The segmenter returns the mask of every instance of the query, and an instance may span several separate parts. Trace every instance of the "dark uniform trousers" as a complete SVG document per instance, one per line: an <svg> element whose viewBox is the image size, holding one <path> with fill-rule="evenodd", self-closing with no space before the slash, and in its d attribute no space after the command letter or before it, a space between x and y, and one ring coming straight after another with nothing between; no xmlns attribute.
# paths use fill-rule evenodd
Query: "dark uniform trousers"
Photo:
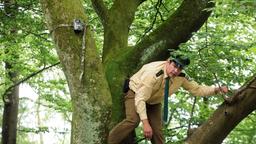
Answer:
<svg viewBox="0 0 256 144"><path fill-rule="evenodd" d="M135 107L135 101L134 99L135 95L133 91L131 90L130 89L125 97L125 104L126 118L114 127L110 132L108 139L108 144L121 144L121 141L125 139L129 134L131 132L139 125L140 121L139 115L137 113ZM162 123L161 108L161 104L149 105L148 103L146 106L148 119L153 131L153 136L151 140L152 144L164 144L164 140L162 132Z"/></svg>

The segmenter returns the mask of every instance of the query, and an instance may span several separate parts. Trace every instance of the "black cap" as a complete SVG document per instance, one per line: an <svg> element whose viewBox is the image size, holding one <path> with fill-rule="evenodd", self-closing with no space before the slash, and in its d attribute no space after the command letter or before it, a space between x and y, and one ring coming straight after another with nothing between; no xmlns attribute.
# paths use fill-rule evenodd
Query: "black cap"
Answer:
<svg viewBox="0 0 256 144"><path fill-rule="evenodd" d="M179 55L177 56L173 59L172 60L176 65L178 67L183 69L184 68L190 64L190 62L189 58L188 58L184 56Z"/></svg>

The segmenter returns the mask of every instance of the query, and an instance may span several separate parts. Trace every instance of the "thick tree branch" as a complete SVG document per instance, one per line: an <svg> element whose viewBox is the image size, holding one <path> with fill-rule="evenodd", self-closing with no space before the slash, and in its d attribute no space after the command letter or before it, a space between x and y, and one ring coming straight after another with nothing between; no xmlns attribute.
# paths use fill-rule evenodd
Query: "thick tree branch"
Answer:
<svg viewBox="0 0 256 144"><path fill-rule="evenodd" d="M177 49L180 43L183 43L190 39L192 33L197 31L204 23L209 17L211 12L209 9L214 7L214 3L210 0L193 0L195 1L184 0L180 7L163 23L159 26L156 30L146 37L131 50L127 57L129 57L130 65L136 65L137 67L147 62L155 60L162 60L166 59L169 55L168 49Z"/></svg>
<svg viewBox="0 0 256 144"><path fill-rule="evenodd" d="M215 111L213 115L190 136L187 141L190 144L203 144L207 143L212 144L217 144L221 143L228 134L246 117L252 112L256 109L256 95L255 97L256 89L254 88L256 85L256 78L254 75L254 77L247 85L240 88L232 97L232 99L231 103L227 103L225 102Z"/></svg>
<svg viewBox="0 0 256 144"><path fill-rule="evenodd" d="M102 25L105 25L106 23L108 10L107 8L104 4L103 0L91 0L92 4L94 8L94 9L100 18L100 19L102 23Z"/></svg>
<svg viewBox="0 0 256 144"><path fill-rule="evenodd" d="M107 23L104 24L104 36L103 55L103 59L104 63L106 63L110 60L108 58L112 59L113 55L117 54L121 54L126 50L128 42L128 39L129 29L134 19L135 13L136 12L138 7L143 1L144 0L116 0L110 9L109 8Z"/></svg>

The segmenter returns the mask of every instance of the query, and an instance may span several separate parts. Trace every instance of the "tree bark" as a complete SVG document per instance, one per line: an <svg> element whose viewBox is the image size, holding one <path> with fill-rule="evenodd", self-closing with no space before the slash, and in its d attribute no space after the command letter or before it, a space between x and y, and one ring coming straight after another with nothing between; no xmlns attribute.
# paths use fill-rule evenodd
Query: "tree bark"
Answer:
<svg viewBox="0 0 256 144"><path fill-rule="evenodd" d="M8 90L3 96L4 105L4 109L2 123L2 144L16 144L17 126L18 115L19 95L19 87L18 85ZM14 84L17 82L18 73L15 69L15 61L18 61L18 55L13 51L11 47L5 47L5 54L10 55L15 59L11 60L6 60L5 63L5 68L7 77L10 81L10 85ZM15 12L16 14L17 10L13 5L16 3L12 0L5 0L4 3L4 9L6 13L7 14L13 18L15 17ZM9 33L13 34L16 34L16 31L15 26L12 31Z"/></svg>
<svg viewBox="0 0 256 144"><path fill-rule="evenodd" d="M112 123L116 123L123 119L124 115L123 110L123 99L122 88L123 82L128 75L127 70L130 69L128 65L126 60L122 56L128 49L128 40L129 28L134 20L134 16L138 6L142 3L138 0L129 0L125 1L121 0L116 0L113 5L108 12L108 16L103 25L104 27L104 34L103 57L103 62L105 69L106 77L110 88L112 99L113 104L112 111Z"/></svg>
<svg viewBox="0 0 256 144"><path fill-rule="evenodd" d="M236 126L238 124L246 117L252 112L256 109L256 95L255 97L256 89L256 77L254 77L247 85L241 88L231 97L231 101L229 102L224 102L214 113L207 121L203 124L190 136L186 142L189 144L221 144L222 142L226 137Z"/></svg>
<svg viewBox="0 0 256 144"><path fill-rule="evenodd" d="M90 26L84 13L83 5L80 0L41 0L41 2L45 15L48 27L52 33L52 36L56 45L57 52L61 63L62 64L64 73L68 82L72 103L73 110L72 121L72 125L71 144L97 144L106 143L106 139L108 134L109 129L108 129L110 118L110 110L111 102L109 90L105 77L101 61L97 52ZM72 23L74 19L79 19L86 24L84 31L75 33L73 27Z"/></svg>
<svg viewBox="0 0 256 144"><path fill-rule="evenodd" d="M17 126L18 114L19 96L19 86L17 86L8 91L6 95L4 95L4 108L2 124L2 144L16 144ZM13 74L8 74L10 78L15 84L16 75L17 77L16 73L11 73ZM8 72L11 68L9 64L7 63L6 62L7 67L6 69Z"/></svg>

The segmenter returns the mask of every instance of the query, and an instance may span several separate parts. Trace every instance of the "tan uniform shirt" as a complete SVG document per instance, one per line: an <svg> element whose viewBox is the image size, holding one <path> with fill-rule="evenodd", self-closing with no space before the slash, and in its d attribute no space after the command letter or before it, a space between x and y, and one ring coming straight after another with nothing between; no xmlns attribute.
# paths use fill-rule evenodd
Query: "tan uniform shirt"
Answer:
<svg viewBox="0 0 256 144"><path fill-rule="evenodd" d="M153 62L145 65L136 73L130 78L129 86L131 90L135 91L135 104L136 110L139 115L141 120L147 119L146 108L146 103L149 104L157 104L162 102L164 95L164 79L167 78L165 63L168 61L156 61L158 62ZM183 77L178 76L170 79L170 84L169 93L170 95L174 93L181 87L183 87L183 88L191 93L196 96L204 96L213 95L214 93L214 87L210 86L204 86L200 85L194 81L190 81ZM162 70L163 70L164 73L160 75L157 75L157 73Z"/></svg>

